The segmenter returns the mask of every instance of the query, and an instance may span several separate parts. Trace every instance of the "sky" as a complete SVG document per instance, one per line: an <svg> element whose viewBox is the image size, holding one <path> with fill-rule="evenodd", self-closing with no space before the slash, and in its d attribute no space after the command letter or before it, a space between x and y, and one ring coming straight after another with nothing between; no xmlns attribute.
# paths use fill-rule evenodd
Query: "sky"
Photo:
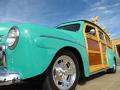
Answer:
<svg viewBox="0 0 120 90"><path fill-rule="evenodd" d="M101 26L105 26L106 28L106 32L109 33L110 31L111 35L111 38L120 38L120 0L0 0L0 23L33 23L43 25L49 27L53 27L61 23L76 20L91 20L92 17L99 16L99 25Z"/></svg>

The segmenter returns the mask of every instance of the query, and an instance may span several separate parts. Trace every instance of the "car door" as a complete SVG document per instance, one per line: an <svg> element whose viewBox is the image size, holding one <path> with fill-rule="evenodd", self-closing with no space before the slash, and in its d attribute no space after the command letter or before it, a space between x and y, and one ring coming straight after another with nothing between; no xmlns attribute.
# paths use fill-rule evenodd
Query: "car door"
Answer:
<svg viewBox="0 0 120 90"><path fill-rule="evenodd" d="M84 32L86 44L86 47L88 55L89 62L90 68L90 72L94 72L101 69L102 67L103 69L102 65L102 61L100 47L98 35L97 32L98 34L96 27L94 25L87 23L86 23L84 28Z"/></svg>
<svg viewBox="0 0 120 90"><path fill-rule="evenodd" d="M106 68L108 64L107 56L106 55L107 51L107 47L105 37L105 33L99 29L98 30L99 40L101 51L102 56L101 54L102 59L102 63L104 68Z"/></svg>

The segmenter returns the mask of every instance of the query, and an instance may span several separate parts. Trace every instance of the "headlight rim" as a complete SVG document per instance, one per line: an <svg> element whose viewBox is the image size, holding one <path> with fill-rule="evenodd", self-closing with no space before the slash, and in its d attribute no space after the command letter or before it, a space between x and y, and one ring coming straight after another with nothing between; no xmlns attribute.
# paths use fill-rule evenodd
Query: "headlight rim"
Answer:
<svg viewBox="0 0 120 90"><path fill-rule="evenodd" d="M7 45L10 49L14 49L16 46L18 42L19 38L19 34L20 34L17 26L13 26L12 29L11 27L8 33L6 41L9 37L10 38L9 36L12 31L12 30L16 30L14 31L17 32L17 36L13 38L15 38L15 39L14 43L10 46L10 44L9 46L7 41Z"/></svg>

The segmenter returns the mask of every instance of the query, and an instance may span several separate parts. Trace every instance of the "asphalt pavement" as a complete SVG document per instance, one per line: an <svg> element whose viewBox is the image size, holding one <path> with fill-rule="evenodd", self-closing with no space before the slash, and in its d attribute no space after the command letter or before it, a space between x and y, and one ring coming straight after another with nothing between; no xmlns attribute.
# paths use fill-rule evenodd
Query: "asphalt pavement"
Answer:
<svg viewBox="0 0 120 90"><path fill-rule="evenodd" d="M78 81L81 82L77 85L76 90L120 90L120 66L117 67L117 72L114 74L107 74L104 72L97 74L85 79L85 80Z"/></svg>
<svg viewBox="0 0 120 90"><path fill-rule="evenodd" d="M107 74L104 72L97 74L91 76L91 77L83 79L80 80L78 86L77 84L76 90L120 90L120 66L117 67L117 72L114 74ZM41 90L41 89L33 85L25 84L18 84L14 85L4 86L0 87L0 90L26 90L24 89L29 90Z"/></svg>

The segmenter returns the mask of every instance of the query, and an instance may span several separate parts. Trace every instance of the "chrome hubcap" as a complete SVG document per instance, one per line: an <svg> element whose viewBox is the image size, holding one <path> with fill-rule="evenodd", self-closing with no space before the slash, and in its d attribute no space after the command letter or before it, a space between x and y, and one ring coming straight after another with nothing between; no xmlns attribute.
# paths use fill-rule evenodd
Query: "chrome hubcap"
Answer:
<svg viewBox="0 0 120 90"><path fill-rule="evenodd" d="M75 64L71 57L70 57L66 55L62 55L64 56L60 56L56 61L54 64L52 71L52 74L54 82L57 87L62 90L66 90L70 88L74 83L76 78L76 69Z"/></svg>
<svg viewBox="0 0 120 90"><path fill-rule="evenodd" d="M116 70L116 64L114 64L113 67L114 70Z"/></svg>

